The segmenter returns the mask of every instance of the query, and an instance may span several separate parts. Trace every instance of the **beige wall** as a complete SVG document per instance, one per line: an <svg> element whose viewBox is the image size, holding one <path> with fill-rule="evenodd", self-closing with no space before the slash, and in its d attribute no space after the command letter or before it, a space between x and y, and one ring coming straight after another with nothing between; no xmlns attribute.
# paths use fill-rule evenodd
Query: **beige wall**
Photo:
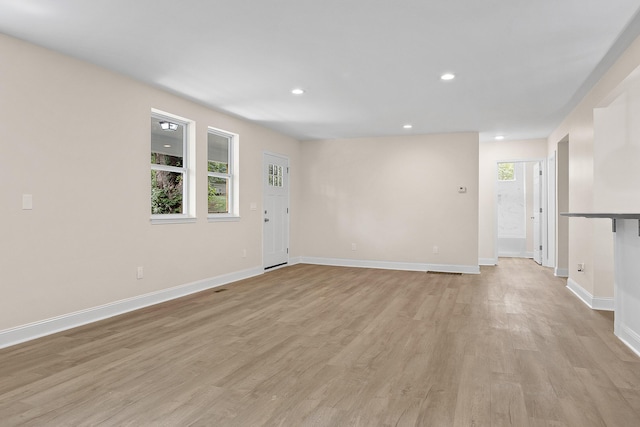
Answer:
<svg viewBox="0 0 640 427"><path fill-rule="evenodd" d="M514 141L505 141L483 142L479 144L479 259L482 264L491 264L496 262L497 251L495 247L495 236L496 180L497 163L504 161L519 161L535 159L545 159L547 155L546 142L543 138L538 140Z"/></svg>
<svg viewBox="0 0 640 427"><path fill-rule="evenodd" d="M614 209L620 207L637 210L639 206L626 204L616 196L612 196L619 202L613 202L609 196L598 197L598 189L604 184L602 180L612 179L611 174L595 174L598 169L604 170L599 162L604 161L602 151L608 148L594 148L594 108L605 107L613 100L613 94L620 91L620 85L640 64L640 38L635 40L603 77L576 107L551 134L548 140L549 153L556 150L557 144L568 135L569 145L569 211L577 212ZM613 296L613 282L611 276L606 270L611 271L612 248L609 221L578 218L570 218L569 223L569 258L568 262L570 278L595 297L609 298ZM625 159L634 165L629 168L620 168L614 179L620 183L637 179L636 172L638 160ZM585 263L585 271L581 273L576 270L577 263ZM629 110L637 123L637 110ZM635 193L634 200L638 200L640 193Z"/></svg>
<svg viewBox="0 0 640 427"><path fill-rule="evenodd" d="M297 241L300 157L299 142L242 120L236 119L99 68L5 36L0 35L1 64L0 69L0 212L2 223L0 230L0 330L220 275L261 267L262 205L261 153L265 150L289 155L292 168L291 191L291 257L300 255ZM151 225L149 196L150 114L152 107L196 121L197 146L197 220L195 224ZM240 134L240 222L211 223L207 221L206 155L207 125ZM33 211L21 210L22 194L33 194ZM145 279L136 280L136 266L144 266ZM251 202L258 203L257 211L248 210Z"/></svg>
<svg viewBox="0 0 640 427"><path fill-rule="evenodd" d="M559 214L569 211L569 145L568 136L557 144L556 155L556 253L556 273L561 273L562 278L568 276L569 231L569 218Z"/></svg>
<svg viewBox="0 0 640 427"><path fill-rule="evenodd" d="M437 135L316 141L304 142L302 146L302 186L305 190L302 196L301 203L305 227L300 229L303 255L311 257L452 265L477 266L478 212L478 133L458 133ZM467 193L458 193L458 186L467 186ZM433 246L438 246L439 253L433 254ZM358 250L351 250L354 242Z"/></svg>

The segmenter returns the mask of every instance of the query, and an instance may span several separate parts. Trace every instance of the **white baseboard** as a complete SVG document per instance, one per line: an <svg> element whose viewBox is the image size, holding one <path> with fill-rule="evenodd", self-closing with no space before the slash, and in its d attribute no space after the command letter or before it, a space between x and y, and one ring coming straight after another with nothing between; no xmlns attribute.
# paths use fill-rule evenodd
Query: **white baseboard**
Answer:
<svg viewBox="0 0 640 427"><path fill-rule="evenodd" d="M251 269L210 278L170 288L83 310L20 326L0 331L0 348L3 348L94 322L132 311L205 290L225 285L237 281L263 274L264 270L259 267Z"/></svg>
<svg viewBox="0 0 640 427"><path fill-rule="evenodd" d="M624 325L618 325L620 326L616 334L620 340L627 345L630 349L636 353L636 355L640 356L640 336L634 331Z"/></svg>
<svg viewBox="0 0 640 427"><path fill-rule="evenodd" d="M288 266L289 265L295 265L301 263L301 257L291 257L293 258L289 258Z"/></svg>
<svg viewBox="0 0 640 427"><path fill-rule="evenodd" d="M308 264L349 267L368 268L411 271L425 271L472 274L479 274L480 270L478 265L447 265L420 263L394 262L384 261L359 260L349 259L328 258L313 257L300 257L300 262Z"/></svg>
<svg viewBox="0 0 640 427"><path fill-rule="evenodd" d="M479 258L478 263L482 266L493 266L497 265L498 261L497 258Z"/></svg>
<svg viewBox="0 0 640 427"><path fill-rule="evenodd" d="M578 284L575 280L569 278L567 281L567 288L572 292L580 299L590 308L595 310L614 311L614 298L600 297L595 297Z"/></svg>
<svg viewBox="0 0 640 427"><path fill-rule="evenodd" d="M533 258L533 253L531 252L499 252L497 257L511 258L509 257L518 258Z"/></svg>
<svg viewBox="0 0 640 427"><path fill-rule="evenodd" d="M558 277L569 277L569 273L568 268L555 268L554 273L555 276Z"/></svg>

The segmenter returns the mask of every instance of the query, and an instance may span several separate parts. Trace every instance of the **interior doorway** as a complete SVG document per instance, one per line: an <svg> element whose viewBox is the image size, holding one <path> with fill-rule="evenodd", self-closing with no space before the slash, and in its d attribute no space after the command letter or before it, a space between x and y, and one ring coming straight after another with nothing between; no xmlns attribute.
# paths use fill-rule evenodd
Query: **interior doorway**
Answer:
<svg viewBox="0 0 640 427"><path fill-rule="evenodd" d="M543 231L545 226L543 202L545 193L543 186L544 179L543 172L543 162L539 160L531 160L529 161L519 161L499 162L497 170L496 197L496 212L497 220L496 245L498 257L513 257L534 259L538 264L543 264L543 251L545 244L543 240Z"/></svg>

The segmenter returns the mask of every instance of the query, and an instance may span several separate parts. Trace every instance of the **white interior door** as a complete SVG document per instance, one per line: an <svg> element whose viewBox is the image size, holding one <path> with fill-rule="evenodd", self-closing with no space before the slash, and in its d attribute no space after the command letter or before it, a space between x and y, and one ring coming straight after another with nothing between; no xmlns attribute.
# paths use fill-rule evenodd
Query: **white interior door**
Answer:
<svg viewBox="0 0 640 427"><path fill-rule="evenodd" d="M533 189L532 187L533 194L533 249L534 261L539 264L542 264L541 223L542 210L541 195L542 173L539 161L533 165Z"/></svg>
<svg viewBox="0 0 640 427"><path fill-rule="evenodd" d="M263 160L263 180L264 184L263 217L263 263L265 269L288 263L289 229L289 180L288 159L277 155L265 153Z"/></svg>

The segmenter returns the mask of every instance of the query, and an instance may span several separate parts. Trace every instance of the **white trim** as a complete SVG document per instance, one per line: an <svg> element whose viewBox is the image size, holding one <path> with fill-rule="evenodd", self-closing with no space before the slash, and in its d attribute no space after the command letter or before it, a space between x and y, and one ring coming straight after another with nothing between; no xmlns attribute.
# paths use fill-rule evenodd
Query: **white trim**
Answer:
<svg viewBox="0 0 640 427"><path fill-rule="evenodd" d="M126 299L91 308L20 326L0 331L0 348L3 348L80 326L122 314L205 290L225 285L237 281L264 274L263 268L257 267L250 269L210 278Z"/></svg>
<svg viewBox="0 0 640 427"><path fill-rule="evenodd" d="M192 223L196 223L198 218L185 216L179 217L170 217L164 218L160 216L154 216L150 219L150 223L155 225L162 224L173 224Z"/></svg>
<svg viewBox="0 0 640 427"><path fill-rule="evenodd" d="M529 258L533 259L533 252L499 252L497 257L504 257L523 258Z"/></svg>
<svg viewBox="0 0 640 427"><path fill-rule="evenodd" d="M558 277L568 278L569 277L569 273L568 268L560 268L556 267L554 273L555 276Z"/></svg>
<svg viewBox="0 0 640 427"><path fill-rule="evenodd" d="M636 332L624 325L620 325L619 329L616 334L621 341L626 345L640 357L640 336Z"/></svg>
<svg viewBox="0 0 640 427"><path fill-rule="evenodd" d="M578 284L575 280L569 278L567 281L567 288L573 293L581 300L590 308L595 310L614 311L614 298L603 298L595 297Z"/></svg>
<svg viewBox="0 0 640 427"><path fill-rule="evenodd" d="M209 214L208 218L208 222L231 222L238 221L242 220L240 216L224 214ZM219 215L221 216L216 216Z"/></svg>
<svg viewBox="0 0 640 427"><path fill-rule="evenodd" d="M349 259L328 258L314 257L303 257L299 258L301 263L309 264L335 266L366 268L412 271L421 271L444 272L454 273L479 274L480 272L479 266L475 265L447 265L420 263L397 262Z"/></svg>
<svg viewBox="0 0 640 427"><path fill-rule="evenodd" d="M498 259L496 258L479 258L478 262L480 266L494 266L498 264Z"/></svg>
<svg viewBox="0 0 640 427"><path fill-rule="evenodd" d="M294 258L289 258L288 266L289 264L290 266L302 263L301 258L302 257L292 257Z"/></svg>

